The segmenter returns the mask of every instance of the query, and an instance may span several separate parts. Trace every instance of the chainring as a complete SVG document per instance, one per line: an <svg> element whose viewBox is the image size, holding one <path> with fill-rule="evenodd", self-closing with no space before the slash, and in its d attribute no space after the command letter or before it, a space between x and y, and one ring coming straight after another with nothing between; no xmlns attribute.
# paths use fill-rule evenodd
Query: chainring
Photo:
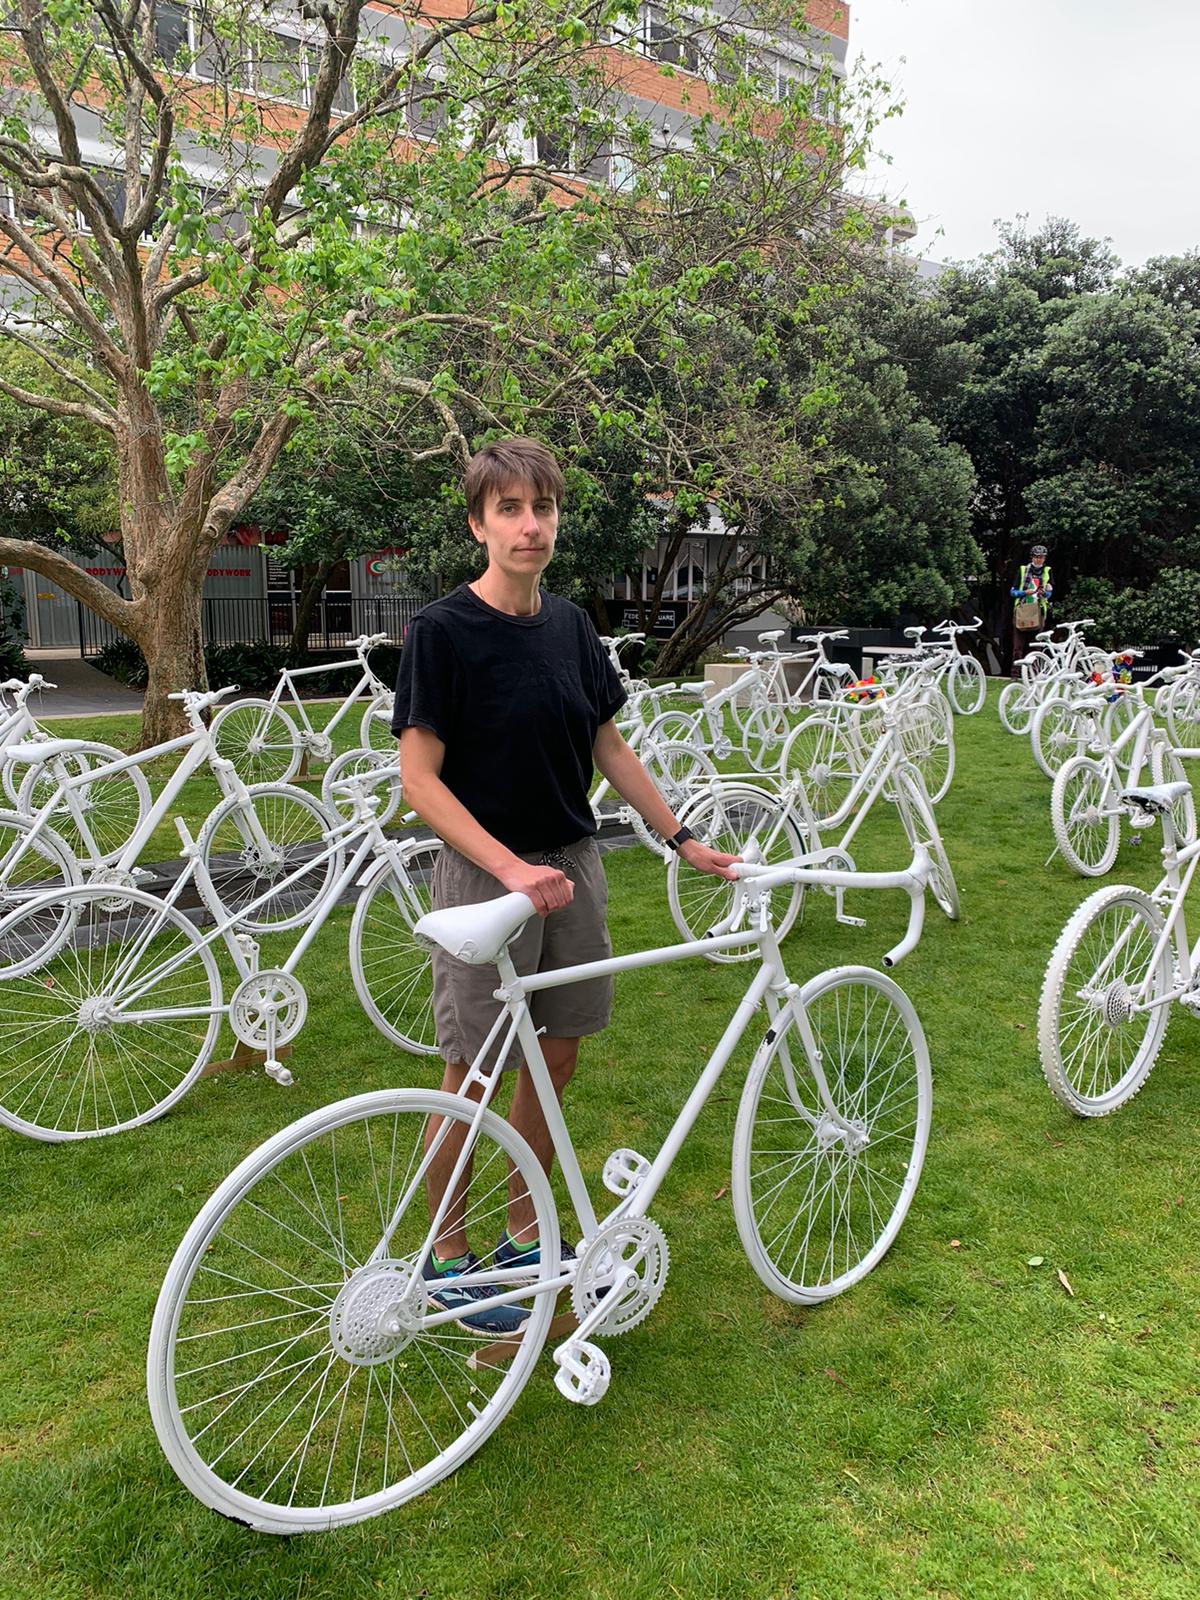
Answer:
<svg viewBox="0 0 1200 1600"><path fill-rule="evenodd" d="M605 1223L580 1255L572 1290L572 1306L580 1322L605 1298L613 1300L609 1314L592 1331L595 1336L617 1336L631 1330L648 1316L661 1295L669 1268L669 1251L663 1230L649 1218L621 1217ZM611 1288L615 1276L632 1268L638 1280L633 1286L618 1291Z"/></svg>
<svg viewBox="0 0 1200 1600"><path fill-rule="evenodd" d="M229 1002L229 1019L231 1028L239 1041L250 1048L262 1050L272 1044L277 1048L292 1041L303 1027L307 1012L307 995L301 983L293 976L276 969L265 969L245 979L236 989ZM274 1022L274 1038L269 1040L269 1026L273 1016Z"/></svg>

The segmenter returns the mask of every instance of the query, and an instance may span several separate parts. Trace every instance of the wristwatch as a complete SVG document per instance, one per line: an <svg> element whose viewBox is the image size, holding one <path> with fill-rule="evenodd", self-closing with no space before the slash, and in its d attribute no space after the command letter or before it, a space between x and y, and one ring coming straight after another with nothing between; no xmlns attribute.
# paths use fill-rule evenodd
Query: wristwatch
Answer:
<svg viewBox="0 0 1200 1600"><path fill-rule="evenodd" d="M682 844L696 837L691 829L683 825L675 834L664 841L668 847L677 853Z"/></svg>

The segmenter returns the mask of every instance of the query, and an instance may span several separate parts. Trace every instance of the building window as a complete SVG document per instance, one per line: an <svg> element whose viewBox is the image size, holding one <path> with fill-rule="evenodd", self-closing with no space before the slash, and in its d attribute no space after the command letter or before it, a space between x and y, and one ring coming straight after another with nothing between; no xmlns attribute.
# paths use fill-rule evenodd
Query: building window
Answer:
<svg viewBox="0 0 1200 1600"><path fill-rule="evenodd" d="M215 83L306 108L311 105L311 89L319 71L322 51L318 43L281 29L267 29L252 41L242 38L226 39L215 31L205 15L194 6L178 0L160 0L156 10L156 54L164 64L202 81ZM343 77L334 95L332 111L342 115L352 112L356 103L349 77Z"/></svg>
<svg viewBox="0 0 1200 1600"><path fill-rule="evenodd" d="M409 87L406 111L407 124L410 132L415 139L430 142L436 140L445 128L448 120L444 92L434 79L427 77L422 77L413 81Z"/></svg>

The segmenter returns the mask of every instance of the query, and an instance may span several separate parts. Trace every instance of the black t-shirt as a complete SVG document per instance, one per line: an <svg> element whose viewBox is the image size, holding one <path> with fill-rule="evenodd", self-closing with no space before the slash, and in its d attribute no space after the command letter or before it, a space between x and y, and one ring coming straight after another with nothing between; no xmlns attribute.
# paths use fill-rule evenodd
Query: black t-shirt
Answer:
<svg viewBox="0 0 1200 1600"><path fill-rule="evenodd" d="M599 726L611 719L627 697L586 613L572 603L542 590L540 610L533 616L513 616L492 608L465 584L417 613L408 629L397 679L392 729L397 735L409 725L429 729L446 745L441 780L488 832L518 854L556 848L597 832L588 797L593 771L592 749Z"/></svg>

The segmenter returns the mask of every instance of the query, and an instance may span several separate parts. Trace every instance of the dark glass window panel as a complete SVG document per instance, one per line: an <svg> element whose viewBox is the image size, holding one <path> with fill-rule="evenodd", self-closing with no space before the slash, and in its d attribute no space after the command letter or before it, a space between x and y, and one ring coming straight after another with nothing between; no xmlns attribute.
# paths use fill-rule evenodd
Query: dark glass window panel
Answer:
<svg viewBox="0 0 1200 1600"><path fill-rule="evenodd" d="M179 54L189 46L188 23L188 8L174 0L161 0L156 9L155 24L155 46L157 58L169 66L174 64Z"/></svg>
<svg viewBox="0 0 1200 1600"><path fill-rule="evenodd" d="M289 35L273 33L264 37L259 45L259 58L256 64L256 87L262 93L297 104L305 103L304 46L300 40Z"/></svg>

